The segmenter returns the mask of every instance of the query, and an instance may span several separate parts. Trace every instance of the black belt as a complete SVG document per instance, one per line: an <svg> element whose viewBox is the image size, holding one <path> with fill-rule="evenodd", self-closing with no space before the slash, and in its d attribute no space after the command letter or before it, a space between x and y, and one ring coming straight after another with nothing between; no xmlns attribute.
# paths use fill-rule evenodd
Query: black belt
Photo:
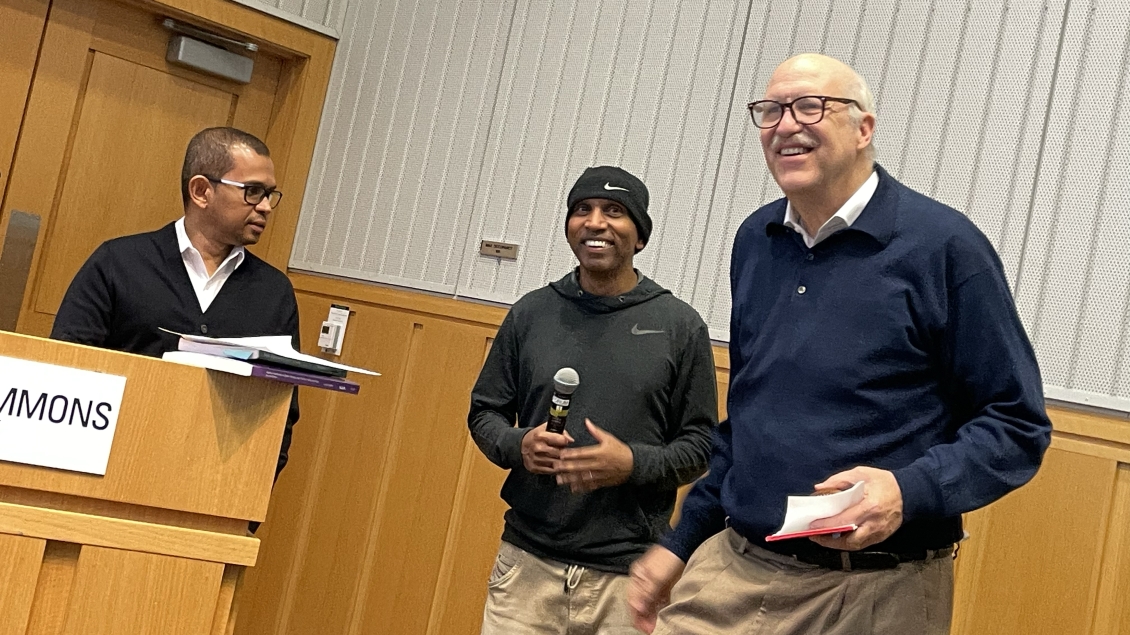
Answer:
<svg viewBox="0 0 1130 635"><path fill-rule="evenodd" d="M819 550L806 549L802 551L792 553L781 549L784 543L776 543L771 546L763 543L761 547L785 557L790 557L800 562L835 570L849 571L856 570L875 570L892 569L904 563L925 561L942 557L955 557L956 549L953 545L934 550L927 549L905 552L863 551L843 551L819 547ZM732 525L731 520L728 516L724 523L748 544L754 544Z"/></svg>
<svg viewBox="0 0 1130 635"><path fill-rule="evenodd" d="M875 551L842 551L830 550L826 552L807 552L795 554L781 554L789 555L798 561L834 570L850 571L855 570L873 570L892 569L903 563L924 561L953 555L953 546L936 550L923 550L899 553Z"/></svg>

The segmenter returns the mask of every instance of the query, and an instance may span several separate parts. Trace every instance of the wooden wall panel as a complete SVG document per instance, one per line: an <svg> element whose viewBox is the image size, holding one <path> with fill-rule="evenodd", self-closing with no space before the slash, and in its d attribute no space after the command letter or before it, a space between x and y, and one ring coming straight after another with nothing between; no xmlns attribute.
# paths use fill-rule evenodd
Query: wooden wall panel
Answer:
<svg viewBox="0 0 1130 635"><path fill-rule="evenodd" d="M241 606L240 633L269 633L344 632L354 597L341 589L355 589L360 581L362 555L376 510L389 444L391 421L408 358L408 340L412 332L411 322L393 313L369 307L356 307L349 334L368 341L352 346L344 361L378 370L384 376L357 378L362 385L359 396L345 398L325 391L305 390L300 391L301 420L296 424L292 460L276 485L275 499L295 502L293 506L273 505L261 531L265 546L259 566L248 575L245 602ZM314 296L299 296L304 342L313 342L329 304ZM382 333L386 337L367 339L366 333Z"/></svg>
<svg viewBox="0 0 1130 635"><path fill-rule="evenodd" d="M1095 608L1093 635L1116 635L1130 631L1130 465L1119 463L1115 478L1113 498L1106 528L1106 542L1102 559L1102 575L1099 584Z"/></svg>
<svg viewBox="0 0 1130 635"><path fill-rule="evenodd" d="M215 607L203 602L184 601L184 598L218 598L224 568L224 564L96 547L84 547L80 555L63 635L120 635L124 633L160 633L164 635L198 635L211 629Z"/></svg>
<svg viewBox="0 0 1130 635"><path fill-rule="evenodd" d="M209 635L229 635L234 627L234 620L237 616L236 606L234 602L236 589L246 567L229 565L224 568Z"/></svg>
<svg viewBox="0 0 1130 635"><path fill-rule="evenodd" d="M0 201L3 201L11 160L15 151L21 122L23 117L50 0L0 0L0 42L4 43L0 50ZM6 216L0 219L0 245L5 234Z"/></svg>
<svg viewBox="0 0 1130 635"><path fill-rule="evenodd" d="M66 619L68 606L80 552L80 545L53 541L47 543L44 553L42 565L35 590L35 597L26 635L60 635Z"/></svg>
<svg viewBox="0 0 1130 635"><path fill-rule="evenodd" d="M237 632L242 634L277 633L426 632L442 567L453 561L445 548L456 498L462 473L471 467L464 464L468 440L465 421L470 388L482 362L484 347L495 327L436 318L397 308L299 293L304 342L313 342L331 302L349 304L353 310L342 361L378 370L382 377L362 379L361 393L355 397L307 390L301 393L302 418L296 428L293 462L280 480L263 534L265 545L260 566L249 574ZM472 494L479 495L481 482L476 482ZM479 468L468 477L479 481ZM471 507L477 512L482 508L477 499ZM496 484L488 497L498 498Z"/></svg>
<svg viewBox="0 0 1130 635"><path fill-rule="evenodd" d="M0 635L119 635L127 633L149 633L165 635L226 635L233 591L242 567L207 561L84 544L29 538L6 528L0 535ZM51 526L63 531L85 528L84 520L60 518ZM102 528L91 526L93 533L114 534ZM144 529L131 535L136 538L144 536Z"/></svg>
<svg viewBox="0 0 1130 635"><path fill-rule="evenodd" d="M970 527L971 540L962 548L962 582L970 587L958 606L964 615L954 632L974 634L987 633L1048 634L1087 633L1102 553L1105 526L1115 482L1116 464L1110 460L1052 448L1048 451L1043 466L1033 482L982 511L985 517L980 527ZM1042 610L1033 610L1036 599Z"/></svg>
<svg viewBox="0 0 1130 635"><path fill-rule="evenodd" d="M474 635L479 633L483 608L487 593L486 582L494 561L498 544L503 528L503 515L508 507L498 495L508 473L486 459L468 435L465 442L457 498L451 514L450 529L444 549L445 557L433 602L427 635Z"/></svg>
<svg viewBox="0 0 1130 635"><path fill-rule="evenodd" d="M265 540L259 565L249 572L236 632L240 635L301 634L473 635L478 632L487 577L498 545L505 505L498 496L505 473L488 462L469 439L465 423L469 392L492 336L506 309L411 292L292 273L299 297L304 341L309 351L331 303L349 305L353 312L341 362L375 368L385 376L365 380L359 396L303 391L303 416L296 429L291 463L276 488L267 522L258 535ZM1130 421L1066 410L1051 411L1057 432L1045 465L1033 483L989 507L966 516L966 527L973 537L963 544L957 562L954 633L959 635L1102 634L1130 632L1130 556L1124 556L1130 536ZM724 417L729 365L727 350L715 347L716 372Z"/></svg>
<svg viewBox="0 0 1130 635"><path fill-rule="evenodd" d="M414 347L405 376L406 387L398 405L388 461L381 523L371 535L365 560L372 570L367 572L360 601L365 610L355 607L354 623L360 625L360 632L420 633L425 631L436 586L467 435L465 421L471 385L481 366L484 343L493 333L487 329L438 320L416 322L411 343Z"/></svg>
<svg viewBox="0 0 1130 635"><path fill-rule="evenodd" d="M0 635L25 635L29 618L46 542L43 540L0 533L0 579L3 585L0 595Z"/></svg>

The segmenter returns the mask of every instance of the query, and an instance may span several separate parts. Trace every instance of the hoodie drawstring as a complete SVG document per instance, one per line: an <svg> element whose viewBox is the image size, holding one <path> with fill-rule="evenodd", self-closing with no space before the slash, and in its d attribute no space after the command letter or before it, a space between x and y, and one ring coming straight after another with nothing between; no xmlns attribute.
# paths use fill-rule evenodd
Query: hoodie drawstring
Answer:
<svg viewBox="0 0 1130 635"><path fill-rule="evenodd" d="M568 565L565 571L566 576L564 590L566 594L577 587L586 568L576 565Z"/></svg>

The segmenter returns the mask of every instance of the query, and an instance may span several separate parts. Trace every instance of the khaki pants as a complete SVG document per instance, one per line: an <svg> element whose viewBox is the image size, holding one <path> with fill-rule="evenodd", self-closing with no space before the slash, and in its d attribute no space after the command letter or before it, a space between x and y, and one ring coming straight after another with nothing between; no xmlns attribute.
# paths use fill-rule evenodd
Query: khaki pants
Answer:
<svg viewBox="0 0 1130 635"><path fill-rule="evenodd" d="M706 541L692 556L684 574L672 591L671 604L660 612L654 635L945 635L949 633L952 608L953 562L950 556L902 564L893 569L837 571L803 563L750 544L730 528Z"/></svg>
<svg viewBox="0 0 1130 635"><path fill-rule="evenodd" d="M488 584L488 594L481 633L485 635L639 635L632 626L627 604L628 577L570 565L537 557L506 542L502 542Z"/></svg>

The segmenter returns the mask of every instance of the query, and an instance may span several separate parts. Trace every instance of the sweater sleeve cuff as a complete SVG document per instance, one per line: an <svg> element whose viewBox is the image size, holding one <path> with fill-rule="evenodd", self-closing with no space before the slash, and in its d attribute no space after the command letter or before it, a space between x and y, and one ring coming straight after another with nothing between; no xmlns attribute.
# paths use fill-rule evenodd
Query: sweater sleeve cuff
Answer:
<svg viewBox="0 0 1130 635"><path fill-rule="evenodd" d="M629 484L636 485L648 485L658 480L657 475L659 471L658 465L660 458L661 449L643 444L627 443L633 455L632 471L629 477Z"/></svg>
<svg viewBox="0 0 1130 635"><path fill-rule="evenodd" d="M505 429L498 440L498 447L503 460L503 468L514 469L522 465L521 445L524 437L533 428L519 427L511 427Z"/></svg>
<svg viewBox="0 0 1130 635"><path fill-rule="evenodd" d="M687 530L681 531L678 528L668 533L659 540L659 544L670 551L685 563L689 561L690 557L702 541L693 536Z"/></svg>
<svg viewBox="0 0 1130 635"><path fill-rule="evenodd" d="M926 517L939 517L943 515L944 503L940 488L921 466L912 464L903 468L894 470L893 474L900 488L903 502L903 522Z"/></svg>

